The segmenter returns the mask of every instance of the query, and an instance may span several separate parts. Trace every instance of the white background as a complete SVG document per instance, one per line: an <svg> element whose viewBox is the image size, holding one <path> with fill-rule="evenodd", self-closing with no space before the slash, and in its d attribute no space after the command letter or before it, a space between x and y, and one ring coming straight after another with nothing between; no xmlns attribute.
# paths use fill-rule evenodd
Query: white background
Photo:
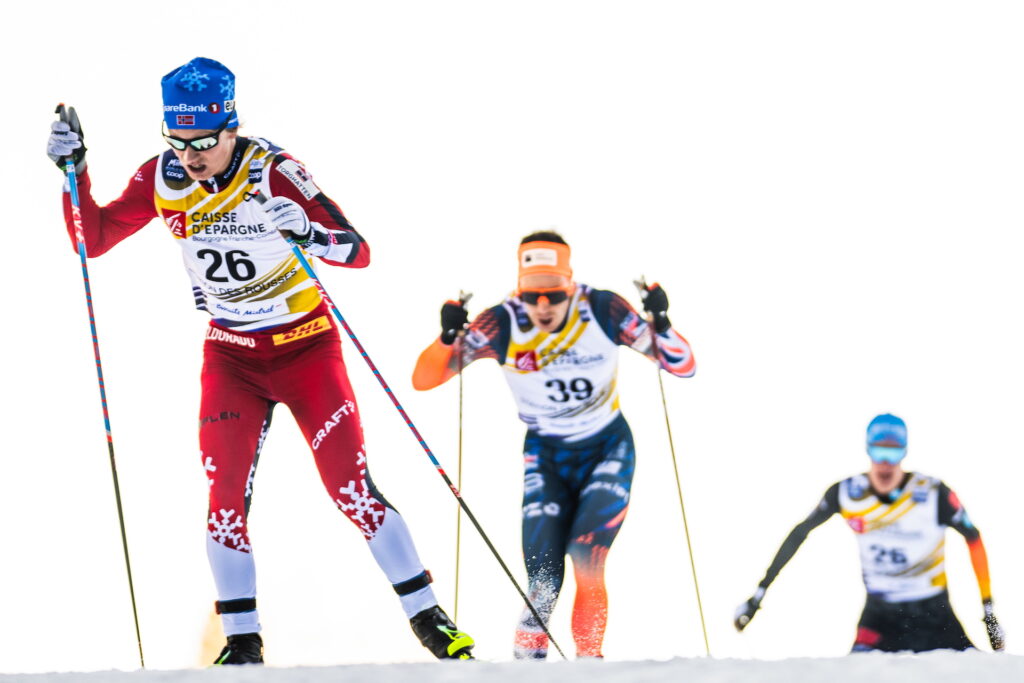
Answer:
<svg viewBox="0 0 1024 683"><path fill-rule="evenodd" d="M1019 540L1021 456L1020 189L1024 174L1021 6L1013 2L786 2L721 2L33 3L4 19L1 190L7 249L0 502L0 672L131 668L138 665L78 260L62 228L59 174L43 152L52 109L60 100L77 107L85 129L94 194L103 203L117 196L141 163L160 151L160 76L198 54L221 60L235 72L243 132L266 136L301 158L373 246L373 264L364 271L321 268L325 284L446 468L456 472L457 383L416 394L408 381L417 355L437 332L437 310L461 288L474 291L473 314L501 299L514 285L516 244L528 231L555 226L571 241L578 280L637 299L630 280L642 274L666 286L674 324L693 344L699 365L696 378L665 380L712 652L719 657L829 656L848 651L863 598L854 540L838 519L816 531L770 591L763 609L742 637L730 626L734 607L752 592L780 542L832 482L866 468L862 431L874 413L892 411L909 421L909 466L943 478L958 492L987 541L998 614L1007 628L1010 652L1024 652ZM156 668L195 666L214 593L204 551L206 481L197 455L196 428L204 314L196 312L174 242L156 222L90 266L147 663ZM287 410L281 406L260 463L251 520L268 663L276 665L426 660L358 533L323 493L310 456ZM695 657L704 652L654 366L625 349L620 367L622 404L636 436L639 461L630 514L608 562L611 614L605 650L608 659ZM347 341L375 481L409 522L443 605L452 608L455 502ZM488 361L465 372L465 498L520 578L521 427L498 368ZM459 625L476 636L480 658L508 659L520 599L465 523ZM951 533L948 568L955 607L974 641L986 647L977 590L962 541ZM552 626L569 654L570 579Z"/></svg>

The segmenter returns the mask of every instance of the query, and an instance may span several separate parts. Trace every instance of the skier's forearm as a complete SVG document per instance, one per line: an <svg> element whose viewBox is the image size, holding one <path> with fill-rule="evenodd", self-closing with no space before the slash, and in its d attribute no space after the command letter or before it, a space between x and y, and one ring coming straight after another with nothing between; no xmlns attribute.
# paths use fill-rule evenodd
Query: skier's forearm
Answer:
<svg viewBox="0 0 1024 683"><path fill-rule="evenodd" d="M97 256L108 250L109 246L99 245L103 234L98 228L101 222L99 206L91 194L91 181L87 170L77 177L77 187L82 230L88 256ZM78 247L74 223L70 190L66 190L63 197L64 214L66 226L73 250L77 251Z"/></svg>
<svg viewBox="0 0 1024 683"><path fill-rule="evenodd" d="M645 317L636 312L628 302L619 295L603 290L595 290L592 295L595 318L607 335L618 344L632 348L657 363L669 373L682 377L690 377L694 375L696 367L693 352L687 340L670 326L661 332L656 332L653 326Z"/></svg>
<svg viewBox="0 0 1024 683"><path fill-rule="evenodd" d="M348 220L338 205L316 186L305 168L296 160L284 153L274 164L269 182L271 195L285 197L299 204L305 212L312 226L310 252L331 265L358 268L366 267L370 262L370 247Z"/></svg>
<svg viewBox="0 0 1024 683"><path fill-rule="evenodd" d="M413 387L417 390L424 391L441 385L457 373L451 366L457 350L456 345L461 345L461 339L450 345L443 344L439 339L435 339L433 343L422 352L418 359L412 378Z"/></svg>
<svg viewBox="0 0 1024 683"><path fill-rule="evenodd" d="M91 194L91 181L87 171L77 179L83 234L88 256L95 257L103 254L124 239L138 231L157 215L153 202L153 171L157 162L153 158L139 169L120 197L106 206L100 207ZM77 250L77 245L69 191L64 193L64 208L66 225L73 248Z"/></svg>
<svg viewBox="0 0 1024 683"><path fill-rule="evenodd" d="M340 209L334 202L321 192L311 201L312 209L310 216L317 234L314 239L326 245L327 251L319 257L329 264L362 269L370 264L370 246L349 222Z"/></svg>
<svg viewBox="0 0 1024 683"><path fill-rule="evenodd" d="M829 491L823 501L804 521L794 527L781 546L762 580L759 584L762 589L767 589L788 562L794 555L812 530L829 519L835 511L829 503Z"/></svg>
<svg viewBox="0 0 1024 683"><path fill-rule="evenodd" d="M331 230L316 222L312 222L310 240L308 244L304 245L308 252L320 258L325 262L331 265L361 268L369 264L370 253L368 245L364 242L359 234L353 230Z"/></svg>
<svg viewBox="0 0 1024 683"><path fill-rule="evenodd" d="M986 551L982 541L980 532L971 520L956 494L945 483L940 483L939 494L939 523L948 526L963 536L967 544L973 569L979 586L982 602L985 603L991 600L989 571Z"/></svg>
<svg viewBox="0 0 1024 683"><path fill-rule="evenodd" d="M810 530L805 522L798 525L792 530L778 550L764 577L758 585L766 590L776 578L786 564L790 561L806 538Z"/></svg>
<svg viewBox="0 0 1024 683"><path fill-rule="evenodd" d="M686 339L672 328L670 328L663 332L655 334L657 359L663 369L674 375L681 377L690 377L694 375L696 370L695 359L691 348Z"/></svg>
<svg viewBox="0 0 1024 683"><path fill-rule="evenodd" d="M968 545L972 566L978 582L981 599L983 603L991 600L990 577L986 550L979 534L976 538L968 541Z"/></svg>

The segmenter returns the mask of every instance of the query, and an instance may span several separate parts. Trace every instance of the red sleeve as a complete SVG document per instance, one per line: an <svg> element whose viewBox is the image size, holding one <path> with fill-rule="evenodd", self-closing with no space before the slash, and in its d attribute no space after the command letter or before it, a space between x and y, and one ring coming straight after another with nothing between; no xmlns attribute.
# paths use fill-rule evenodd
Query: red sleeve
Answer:
<svg viewBox="0 0 1024 683"><path fill-rule="evenodd" d="M311 176L300 162L286 154L280 154L271 166L270 187L272 196L284 196L302 206L311 222L319 223L328 233L335 244L353 244L353 249L343 262L325 258L321 259L332 265L359 268L366 267L370 262L370 247L350 223L336 203L328 197L314 184Z"/></svg>
<svg viewBox="0 0 1024 683"><path fill-rule="evenodd" d="M157 163L157 156L140 167L119 198L104 206L99 206L91 195L91 182L87 169L78 179L78 190L86 252L89 257L97 257L106 252L119 242L138 231L157 215L154 200L154 181ZM71 214L70 191L64 193L63 203L66 226L73 247L77 252L77 244Z"/></svg>

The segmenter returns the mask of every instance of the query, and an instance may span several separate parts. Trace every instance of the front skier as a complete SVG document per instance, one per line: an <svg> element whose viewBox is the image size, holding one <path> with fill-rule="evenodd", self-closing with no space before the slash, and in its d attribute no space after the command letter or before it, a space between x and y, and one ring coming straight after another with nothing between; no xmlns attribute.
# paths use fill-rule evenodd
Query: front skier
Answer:
<svg viewBox="0 0 1024 683"><path fill-rule="evenodd" d="M972 524L956 495L940 480L915 472L905 472L900 464L907 451L907 431L904 421L894 415L882 414L873 419L867 428L867 449L871 462L870 470L832 485L809 517L794 528L784 542L753 596L737 608L734 625L742 632L757 611L767 589L812 530L838 512L857 536L867 597L852 650L856 652L875 650L890 652L909 650L919 652L937 649L964 650L973 647L950 606L944 563L945 530L950 526L966 538L981 595L987 632L993 650L1004 648L1004 635L993 612L987 557L978 529Z"/></svg>
<svg viewBox="0 0 1024 683"><path fill-rule="evenodd" d="M52 127L47 154L63 169L65 156L76 161L87 255L96 258L158 217L182 249L198 308L213 315L206 335L199 420L200 458L209 481L208 555L219 598L216 604L228 640L216 664L258 663L263 661L252 550L246 527L256 462L276 404L288 405L309 444L323 482L336 506L361 530L374 557L394 588L420 642L438 658L471 659L472 638L459 631L439 607L403 518L375 488L368 472L360 418L341 354L339 333L318 290L293 254L285 236L330 265L359 268L369 265L370 249L336 205L315 184L303 165L267 140L238 136L234 76L222 63L198 57L162 78L164 137L171 149L141 165L118 200L100 208L91 196L80 127L73 109ZM65 192L66 224L74 242L69 195ZM258 193L270 199L262 206L253 199Z"/></svg>
<svg viewBox="0 0 1024 683"><path fill-rule="evenodd" d="M476 359L491 358L500 363L527 427L524 449L523 549L529 581L529 597L546 622L554 608L563 580L565 555L572 557L577 586L571 626L579 657L600 657L608 612L603 570L607 554L626 515L635 459L632 434L620 410L617 388L617 345L628 345L676 376L690 377L696 369L689 343L673 330L667 316L668 297L657 284L644 291L644 308L654 316L654 329L619 295L573 282L569 247L557 232L537 232L524 238L519 248L518 290L502 303L483 312L466 328L469 314L461 303L447 302L441 310L442 335L420 355L413 377L414 388L425 390L440 385ZM518 658L545 658L549 642L546 634L528 609L523 612L515 635L514 655Z"/></svg>

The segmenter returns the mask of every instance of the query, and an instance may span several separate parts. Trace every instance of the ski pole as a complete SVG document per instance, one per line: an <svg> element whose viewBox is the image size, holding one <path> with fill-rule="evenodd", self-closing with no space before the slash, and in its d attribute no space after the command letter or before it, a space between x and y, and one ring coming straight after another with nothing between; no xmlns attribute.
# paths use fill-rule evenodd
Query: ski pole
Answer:
<svg viewBox="0 0 1024 683"><path fill-rule="evenodd" d="M96 324L87 265L87 255L84 237L74 160L70 157L65 157L66 173L70 191L72 220L81 266L95 360L112 477L129 590L130 594L141 668L145 668L136 600L134 590L122 503L116 466L111 427L101 361ZM78 119L73 108L67 109L62 102L57 108L56 112L64 122Z"/></svg>
<svg viewBox="0 0 1024 683"><path fill-rule="evenodd" d="M660 356L654 325L653 314L648 320L651 337L652 349L656 356L657 363L656 368L660 393L664 414L673 467L682 517L686 541L694 584L703 637L707 656L711 656L705 620L700 593L693 551L681 485L677 460L672 434L671 426L662 376L662 370ZM640 293L642 300L648 291L645 280L642 275L639 280L633 281Z"/></svg>
<svg viewBox="0 0 1024 683"><path fill-rule="evenodd" d="M460 351L457 359L458 367L458 465L457 486L460 491L462 490L463 438L463 358ZM458 617L461 547L461 506L457 506L456 546L453 619L457 622ZM464 307L472 297L472 293L460 291L459 298L460 305Z"/></svg>
<svg viewBox="0 0 1024 683"><path fill-rule="evenodd" d="M463 498L460 492L443 468L397 398L331 298L300 248L294 241L286 237L295 257L315 286L334 316L342 326L366 363L443 480L457 500L461 508L473 525L521 597L548 637L550 642L565 660L567 657L554 639L541 615L516 580ZM268 199L260 193L253 193L254 198L262 205Z"/></svg>

